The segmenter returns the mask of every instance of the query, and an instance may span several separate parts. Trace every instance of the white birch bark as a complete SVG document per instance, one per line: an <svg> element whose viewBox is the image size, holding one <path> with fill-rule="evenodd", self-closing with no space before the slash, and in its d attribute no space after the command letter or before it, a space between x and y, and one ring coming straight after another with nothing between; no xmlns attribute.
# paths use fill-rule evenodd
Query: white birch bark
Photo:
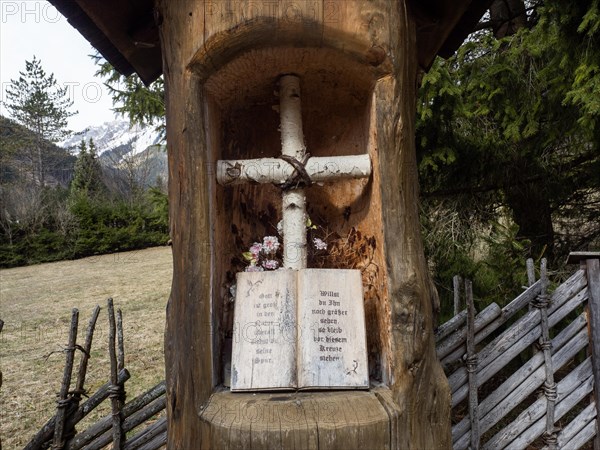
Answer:
<svg viewBox="0 0 600 450"><path fill-rule="evenodd" d="M293 173L295 169L291 164L279 158L262 158L258 159L234 160L221 160L217 162L217 182L222 185L235 185L249 182L263 184L284 184ZM310 157L306 164L306 171L313 183L336 181L342 179L349 179L368 178L371 173L371 163L369 155L361 155L318 157Z"/></svg>
<svg viewBox="0 0 600 450"><path fill-rule="evenodd" d="M306 233L306 201L303 189L291 189L283 192L283 218L284 246L284 267L290 269L299 269L306 268L307 264ZM302 127L299 77L292 75L285 75L280 78L280 122L282 150L282 155L289 156L303 162L306 152Z"/></svg>

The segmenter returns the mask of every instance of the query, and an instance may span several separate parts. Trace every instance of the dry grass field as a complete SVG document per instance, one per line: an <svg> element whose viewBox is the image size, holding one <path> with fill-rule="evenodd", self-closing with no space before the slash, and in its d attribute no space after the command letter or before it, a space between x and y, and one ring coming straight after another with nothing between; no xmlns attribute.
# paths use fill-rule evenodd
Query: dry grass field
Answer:
<svg viewBox="0 0 600 450"><path fill-rule="evenodd" d="M0 338L0 369L3 374L3 383L0 392L0 430L1 446L4 450L22 448L32 436L55 412L55 397L60 388L65 358L61 350L66 346L72 308L79 308L79 323L78 342L83 343L88 322L94 308L98 303L102 308L97 324L85 387L92 392L110 379L109 360L107 349L108 321L106 313L106 298L113 297L116 308L122 309L125 346L125 366L132 376L125 386L129 400L164 379L163 338L166 305L170 289L172 266L170 246L149 249L4 270L0 270L0 317L5 323ZM79 431L110 411L110 402L104 402L101 408L78 426ZM80 357L76 353L75 374Z"/></svg>

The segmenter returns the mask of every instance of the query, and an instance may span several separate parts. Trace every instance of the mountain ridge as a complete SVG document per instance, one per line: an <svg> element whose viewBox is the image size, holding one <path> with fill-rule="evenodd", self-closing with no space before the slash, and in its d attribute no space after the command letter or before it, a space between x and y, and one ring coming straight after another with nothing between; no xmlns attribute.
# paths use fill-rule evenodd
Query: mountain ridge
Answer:
<svg viewBox="0 0 600 450"><path fill-rule="evenodd" d="M92 125L80 131L74 133L58 145L69 150L77 152L77 149L82 139L86 140L93 139L99 156L101 156L106 152L120 147L127 150L119 153L126 154L136 155L144 151L151 146L164 144L164 137L162 133L157 131L151 127L143 127L136 125L130 125L129 121L119 120L109 121L98 125Z"/></svg>

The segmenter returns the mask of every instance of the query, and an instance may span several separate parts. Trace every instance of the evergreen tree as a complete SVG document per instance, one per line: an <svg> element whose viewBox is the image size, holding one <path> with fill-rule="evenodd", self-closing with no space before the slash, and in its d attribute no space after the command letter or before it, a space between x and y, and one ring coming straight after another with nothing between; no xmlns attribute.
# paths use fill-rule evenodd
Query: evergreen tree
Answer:
<svg viewBox="0 0 600 450"><path fill-rule="evenodd" d="M519 293L519 286L526 282L524 264L526 257L551 257L551 267L560 269L569 251L597 249L600 244L600 82L600 49L594 44L600 36L600 15L597 0L568 1L546 0L541 1L497 0L477 32L471 35L451 59L438 59L422 81L417 118L417 146L422 197L422 223L426 250L444 307L452 304L452 276L459 274L473 279L475 295L501 303Z"/></svg>
<svg viewBox="0 0 600 450"><path fill-rule="evenodd" d="M459 201L460 209L468 212L466 222L471 223L474 214L487 223L498 217L500 211L507 210L518 227L517 237L529 241L529 255L537 258L544 255L561 257L570 250L582 249L600 238L598 193L600 189L599 116L600 50L591 43L598 39L600 24L597 1L569 2L547 1L541 2L508 2L521 5L518 9L525 18L504 28L497 20L492 33L486 30L471 36L453 57L446 61L438 60L423 80L418 116L418 138L421 178L426 199Z"/></svg>
<svg viewBox="0 0 600 450"><path fill-rule="evenodd" d="M26 67L17 80L11 80L6 93L7 100L5 104L13 119L34 133L33 137L23 137L23 144L27 145L30 150L32 175L39 185L43 187L45 185L44 140L55 143L66 137L69 133L67 129L67 119L76 113L69 111L73 103L68 97L66 87L61 88L55 79L53 74L48 75L43 69L41 62L34 56L32 61L26 61Z"/></svg>
<svg viewBox="0 0 600 450"><path fill-rule="evenodd" d="M89 198L96 198L106 190L102 178L102 169L96 153L96 147L92 138L87 144L83 138L78 148L79 154L75 166L73 180L71 184L71 194L82 196Z"/></svg>
<svg viewBox="0 0 600 450"><path fill-rule="evenodd" d="M112 97L115 112L129 119L130 123L143 126L155 126L157 131L164 132L165 124L164 82L162 76L146 87L137 74L126 76L121 75L112 65L98 54L92 56L98 68L95 75L105 79L104 84Z"/></svg>

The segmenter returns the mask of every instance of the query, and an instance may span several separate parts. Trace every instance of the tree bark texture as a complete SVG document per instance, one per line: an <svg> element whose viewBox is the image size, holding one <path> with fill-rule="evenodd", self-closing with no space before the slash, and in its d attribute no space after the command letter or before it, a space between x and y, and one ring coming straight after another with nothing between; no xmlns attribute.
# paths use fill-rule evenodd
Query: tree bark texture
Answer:
<svg viewBox="0 0 600 450"><path fill-rule="evenodd" d="M418 218L418 187L414 137L417 72L416 25L405 2L344 0L327 2L159 1L157 7L165 75L171 230L173 246L173 283L167 311L165 338L168 428L168 449L209 448L219 445L244 448L279 439L322 448L349 448L362 442L389 448L450 448L450 390L435 353L432 321L434 293L425 262ZM344 406L333 412L337 425L328 427L309 405L327 405L326 393L297 394L273 398L273 394L255 394L251 403L282 415L270 422L248 421L242 410L221 410L243 398L220 389L230 340L236 329L227 304L241 251L255 239L273 233L281 214L281 192L270 185L219 186L216 182L216 161L276 157L280 153L279 116L272 108L278 104L276 83L281 74L298 74L302 91L302 119L307 150L314 157L369 154L372 162L372 178L307 187L307 211L313 222L326 225L330 231L356 245L350 253L363 255L351 263L362 270L371 380L385 386L358 396L367 408L350 419ZM299 420L283 420L292 407L303 413ZM336 393L336 405L348 404L350 394Z"/></svg>

